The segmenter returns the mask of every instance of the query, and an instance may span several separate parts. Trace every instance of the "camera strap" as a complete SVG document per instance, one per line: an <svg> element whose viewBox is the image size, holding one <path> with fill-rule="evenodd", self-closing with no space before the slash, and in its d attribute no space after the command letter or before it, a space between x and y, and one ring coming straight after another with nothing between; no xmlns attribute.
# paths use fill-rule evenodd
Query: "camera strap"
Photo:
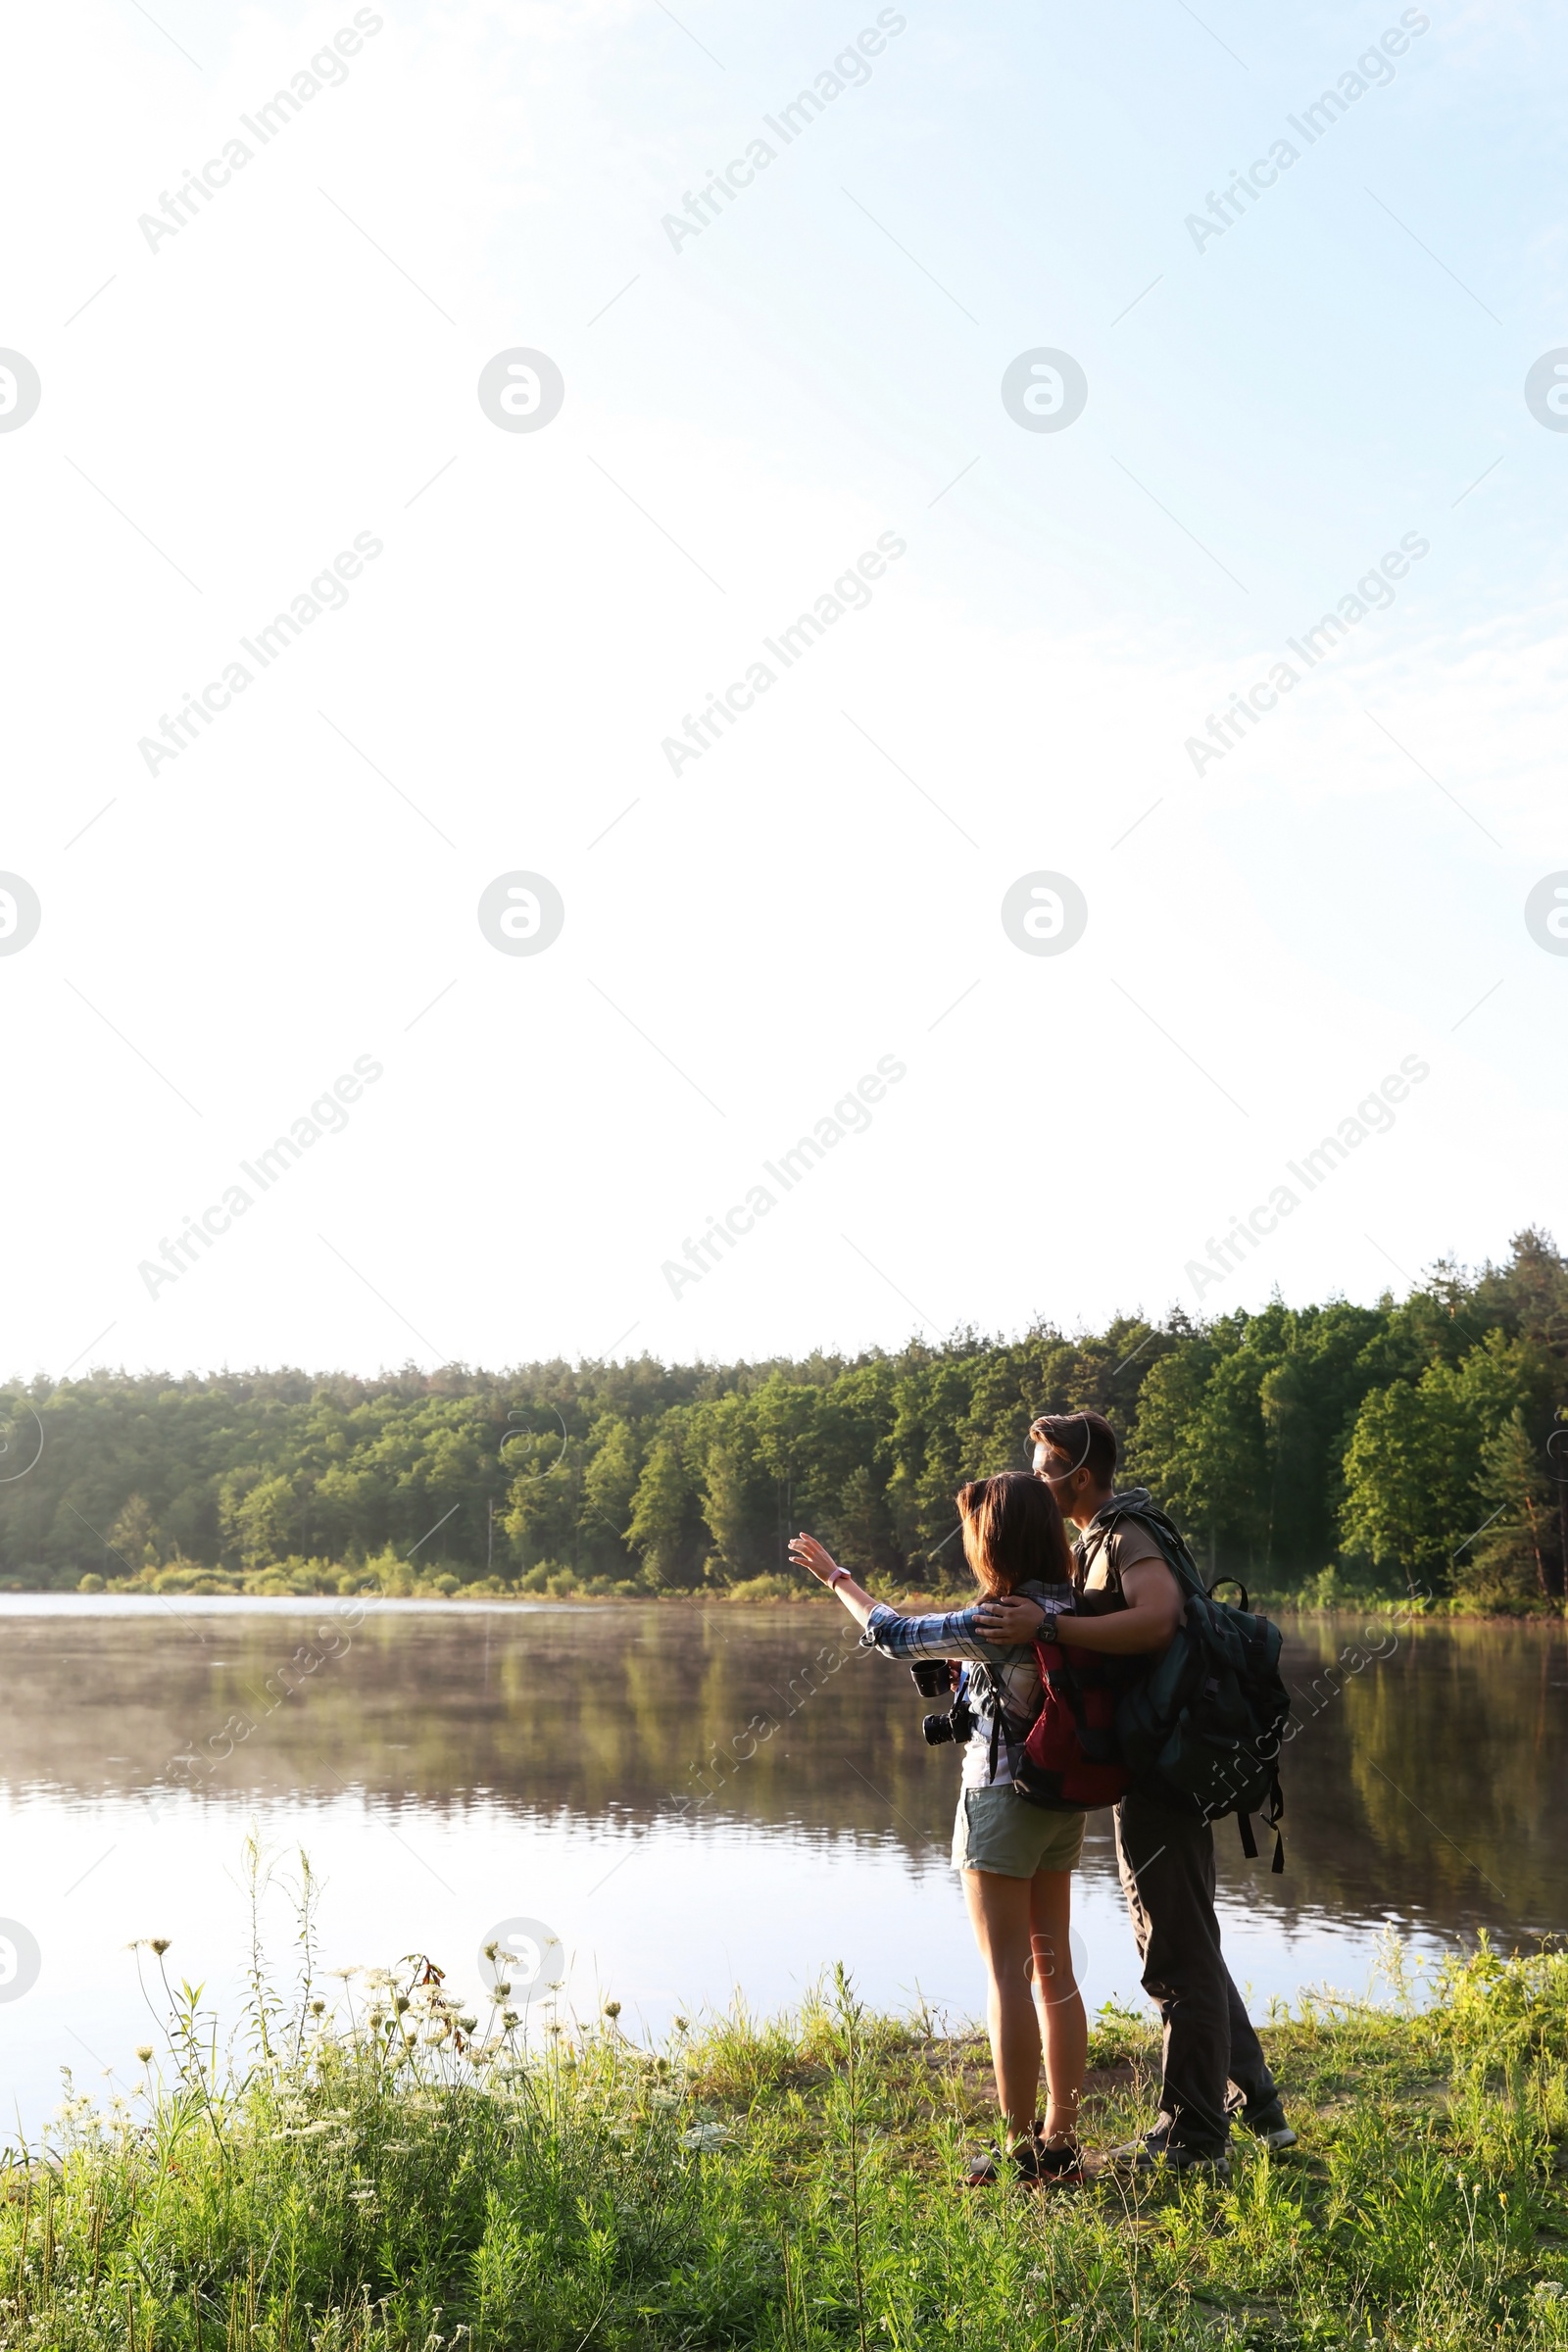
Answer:
<svg viewBox="0 0 1568 2352"><path fill-rule="evenodd" d="M1009 1776L1013 1769L1014 1741L1007 1723L1008 1710L1000 1677L989 1665L976 1662L970 1665L968 1672L976 1681L983 1676L983 1692L992 1717L988 1756L988 1783L995 1785L1000 1746L1005 1742Z"/></svg>

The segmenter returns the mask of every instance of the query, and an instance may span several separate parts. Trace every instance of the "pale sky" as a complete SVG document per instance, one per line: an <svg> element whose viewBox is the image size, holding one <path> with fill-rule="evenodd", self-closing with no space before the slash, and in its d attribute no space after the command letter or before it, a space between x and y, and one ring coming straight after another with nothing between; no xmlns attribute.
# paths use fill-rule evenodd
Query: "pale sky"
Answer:
<svg viewBox="0 0 1568 2352"><path fill-rule="evenodd" d="M0 126L10 260L0 322L0 608L9 651L0 942L11 1103L8 1372L633 1355L730 1358L1167 1311L1396 1291L1444 1251L1475 1263L1531 1221L1567 1235L1561 1062L1568 963L1550 924L1568 860L1562 770L1568 422L1561 136L1568 26L1541 10L1242 4L736 7L733 0L294 7L106 0L79 13L13 12ZM1008 892L1047 933L1064 902L1084 925L1060 954L1026 954L1003 923ZM1222 1274L1207 1250L1283 1186L1297 1204ZM1050 405L1081 373L1084 406L1056 430L1020 423L1007 370ZM1343 1131L1346 1155L1308 1191L1287 1168Z"/></svg>

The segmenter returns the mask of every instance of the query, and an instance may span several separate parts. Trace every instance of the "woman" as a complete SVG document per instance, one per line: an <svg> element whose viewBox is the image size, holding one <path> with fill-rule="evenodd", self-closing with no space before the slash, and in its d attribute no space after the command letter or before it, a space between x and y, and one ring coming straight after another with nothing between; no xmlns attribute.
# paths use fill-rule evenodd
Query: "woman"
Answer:
<svg viewBox="0 0 1568 2352"><path fill-rule="evenodd" d="M812 1537L800 1534L789 1546L796 1562L829 1587L884 1656L971 1661L990 1670L957 1678L978 1721L966 1744L953 1853L989 1981L988 2023L1007 2155L1025 2179L1072 2183L1082 2178L1076 2126L1087 2057L1087 2026L1069 1947L1070 1886L1085 1832L1082 1813L1051 1812L1020 1800L1011 1785L1013 1759L1041 1699L1035 1652L987 1638L987 1604L1001 1594L1034 1594L1071 1582L1072 1562L1058 1507L1044 1481L1017 1473L967 1483L957 1494L964 1553L983 1599L963 1610L908 1618L872 1599ZM994 2150L970 2167L971 2185L1000 2179L1004 2160ZM1043 2123L1036 2118L1043 2042L1049 2100Z"/></svg>

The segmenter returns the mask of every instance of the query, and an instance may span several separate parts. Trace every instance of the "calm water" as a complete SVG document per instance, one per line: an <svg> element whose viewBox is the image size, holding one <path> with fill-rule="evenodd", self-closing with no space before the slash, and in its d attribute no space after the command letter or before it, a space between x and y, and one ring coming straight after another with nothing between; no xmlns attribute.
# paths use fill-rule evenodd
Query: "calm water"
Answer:
<svg viewBox="0 0 1568 2352"><path fill-rule="evenodd" d="M0 1919L23 1923L41 1953L36 1983L18 1998L0 1982L0 2094L30 2128L57 2102L62 2063L85 2089L132 2078L148 2023L127 1945L137 1936L171 1936L168 1966L234 2013L248 1933L241 1843L254 1824L281 1871L263 1908L280 1968L294 1965L294 1926L284 1885L303 1845L322 1883L319 1951L325 1968L429 1950L461 1991L478 1991L478 1945L504 1920L543 1921L562 1941L577 2007L613 1995L653 2030L741 1988L757 2008L785 2004L840 1957L875 2003L975 2013L979 1980L948 1853L957 1759L920 1742L920 1702L904 1668L856 1651L838 1609L382 1605L358 1622L347 1606L21 1598L0 1601L6 1704L0 1716ZM1416 1628L1380 1660L1365 1655L1396 1637L1345 1620L1298 1624L1288 1637L1287 1677L1302 1690L1302 1729L1286 1756L1288 1875L1243 1861L1232 1822L1217 1829L1225 1937L1255 2013L1310 1982L1365 1989L1379 1933L1393 1924L1429 1954L1486 1925L1508 1940L1562 1929L1568 1909L1568 1643L1562 1628ZM1078 1904L1090 2000L1140 1997L1104 1815L1092 1821ZM1336 1690L1323 1666L1359 1639L1365 1663Z"/></svg>

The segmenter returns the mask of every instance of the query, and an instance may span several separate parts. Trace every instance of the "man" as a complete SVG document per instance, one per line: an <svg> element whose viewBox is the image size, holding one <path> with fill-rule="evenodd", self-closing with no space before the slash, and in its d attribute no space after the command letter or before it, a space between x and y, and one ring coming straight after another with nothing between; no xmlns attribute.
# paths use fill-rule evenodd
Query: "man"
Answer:
<svg viewBox="0 0 1568 2352"><path fill-rule="evenodd" d="M1227 2174L1229 2124L1235 2117L1278 2151L1296 2143L1277 2087L1223 1957L1214 1903L1215 1876L1211 1826L1148 1784L1131 1788L1113 1812L1118 1866L1143 1967L1142 1983L1163 2020L1161 2107L1153 2132L1112 2155L1119 2169L1147 2172L1162 2161L1182 2169L1200 2165ZM1054 1635L1061 1644L1132 1661L1166 1649L1186 1615L1182 1591L1151 1531L1134 1516L1107 1527L1104 1514L1152 1503L1145 1489L1116 1494L1117 1437L1102 1414L1087 1411L1040 1418L1031 1426L1035 1472L1049 1485L1065 1519L1081 1531L1074 1545L1081 1614L1056 1619ZM1014 1597L988 1604L1001 1639L1029 1639L1042 1618L1037 1603Z"/></svg>

